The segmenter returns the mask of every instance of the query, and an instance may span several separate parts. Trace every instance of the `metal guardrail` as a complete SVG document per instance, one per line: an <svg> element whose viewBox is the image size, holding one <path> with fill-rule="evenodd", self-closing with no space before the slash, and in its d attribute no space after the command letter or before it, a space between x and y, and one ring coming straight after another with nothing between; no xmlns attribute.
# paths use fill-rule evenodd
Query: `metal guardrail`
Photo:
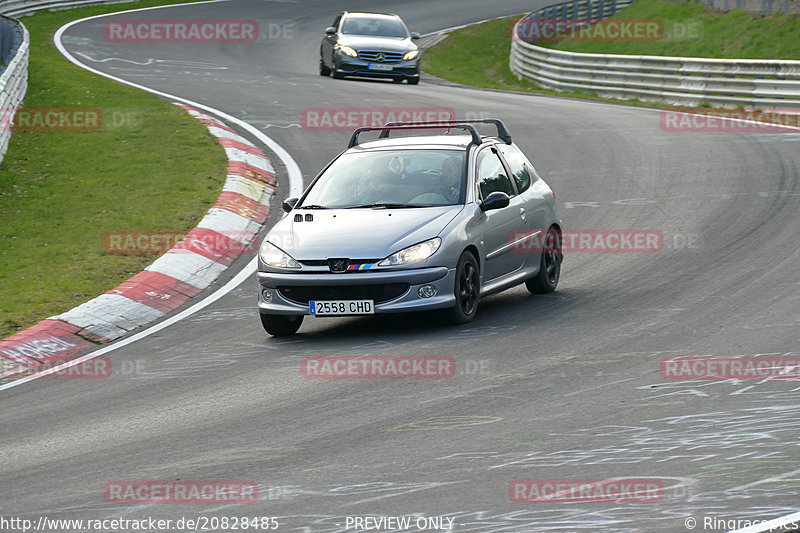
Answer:
<svg viewBox="0 0 800 533"><path fill-rule="evenodd" d="M31 14L37 11L48 9L50 10L65 9L89 5L107 4L127 2L132 0L0 0L0 13L7 16L18 17L24 15Z"/></svg>
<svg viewBox="0 0 800 533"><path fill-rule="evenodd" d="M15 112L24 99L27 88L28 62L29 58L30 38L27 29L17 20L5 17L0 17L0 33L2 33L2 58L4 65L0 79L0 162L6 153L11 135L11 128Z"/></svg>
<svg viewBox="0 0 800 533"><path fill-rule="evenodd" d="M772 14L784 13L782 14L800 13L800 2L797 0L702 0L704 4L713 10L722 11L730 11L736 9L744 9L749 12L753 13ZM687 1L685 0L670 0L673 1Z"/></svg>
<svg viewBox="0 0 800 533"><path fill-rule="evenodd" d="M536 11L522 18L513 29L509 67L521 79L526 78L546 87L558 90L592 91L603 96L625 99L653 100L692 106L707 104L728 106L779 107L800 108L800 60L782 60L719 59L579 53L551 49L526 42L522 39L520 31L527 25L536 24L537 19L596 19L609 17L624 4L613 0L584 0L568 2Z"/></svg>
<svg viewBox="0 0 800 533"><path fill-rule="evenodd" d="M6 154L11 136L13 120L17 110L23 102L27 88L30 41L29 33L23 24L11 17L15 17L47 9L64 9L78 6L113 3L129 0L0 0L0 60L3 64L0 68L0 163Z"/></svg>

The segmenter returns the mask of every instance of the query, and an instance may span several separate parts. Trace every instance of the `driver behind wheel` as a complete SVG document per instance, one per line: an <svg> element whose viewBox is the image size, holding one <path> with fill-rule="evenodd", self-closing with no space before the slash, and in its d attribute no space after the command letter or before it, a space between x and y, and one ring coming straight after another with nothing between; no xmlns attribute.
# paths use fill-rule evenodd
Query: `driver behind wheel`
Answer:
<svg viewBox="0 0 800 533"><path fill-rule="evenodd" d="M438 190L434 191L445 197L449 202L454 203L458 201L461 193L461 166L458 158L450 156L444 159L442 163L441 175L442 181Z"/></svg>

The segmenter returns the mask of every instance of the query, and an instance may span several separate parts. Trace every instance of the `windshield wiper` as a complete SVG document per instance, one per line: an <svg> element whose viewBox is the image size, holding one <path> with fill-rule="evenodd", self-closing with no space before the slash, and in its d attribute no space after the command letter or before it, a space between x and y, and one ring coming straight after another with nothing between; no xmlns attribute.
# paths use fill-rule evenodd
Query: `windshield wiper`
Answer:
<svg viewBox="0 0 800 533"><path fill-rule="evenodd" d="M326 206L319 205L313 204L309 205L304 205L297 207L300 209L330 209Z"/></svg>
<svg viewBox="0 0 800 533"><path fill-rule="evenodd" d="M409 208L420 207L415 205L401 203L382 202L376 203L352 206L348 207L348 209L363 208Z"/></svg>

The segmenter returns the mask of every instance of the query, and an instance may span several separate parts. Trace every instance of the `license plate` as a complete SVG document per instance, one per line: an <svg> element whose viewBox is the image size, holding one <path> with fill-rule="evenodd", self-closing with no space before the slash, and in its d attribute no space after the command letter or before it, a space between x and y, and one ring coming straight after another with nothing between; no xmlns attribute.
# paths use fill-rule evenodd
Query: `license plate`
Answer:
<svg viewBox="0 0 800 533"><path fill-rule="evenodd" d="M391 65L384 64L378 63L371 63L368 65L368 69L373 70L389 71L393 70L393 66Z"/></svg>
<svg viewBox="0 0 800 533"><path fill-rule="evenodd" d="M374 300L332 300L330 301L309 301L309 310L311 315L319 316L338 315L357 315L374 314Z"/></svg>

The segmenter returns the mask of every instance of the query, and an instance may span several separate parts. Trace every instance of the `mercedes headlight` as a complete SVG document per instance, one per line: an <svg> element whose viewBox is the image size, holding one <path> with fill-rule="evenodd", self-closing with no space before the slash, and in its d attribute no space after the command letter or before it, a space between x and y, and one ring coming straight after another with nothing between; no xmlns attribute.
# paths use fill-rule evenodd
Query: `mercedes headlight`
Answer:
<svg viewBox="0 0 800 533"><path fill-rule="evenodd" d="M403 60L410 60L414 59L418 56L419 52L418 50L413 50L408 52L403 56Z"/></svg>
<svg viewBox="0 0 800 533"><path fill-rule="evenodd" d="M351 57L357 57L357 52L352 48L348 46L340 46L339 48L339 52Z"/></svg>
<svg viewBox="0 0 800 533"><path fill-rule="evenodd" d="M393 254L379 262L377 266L388 266L403 265L418 262L427 259L437 251L440 246L442 241L440 237L436 237L431 239L404 249Z"/></svg>

